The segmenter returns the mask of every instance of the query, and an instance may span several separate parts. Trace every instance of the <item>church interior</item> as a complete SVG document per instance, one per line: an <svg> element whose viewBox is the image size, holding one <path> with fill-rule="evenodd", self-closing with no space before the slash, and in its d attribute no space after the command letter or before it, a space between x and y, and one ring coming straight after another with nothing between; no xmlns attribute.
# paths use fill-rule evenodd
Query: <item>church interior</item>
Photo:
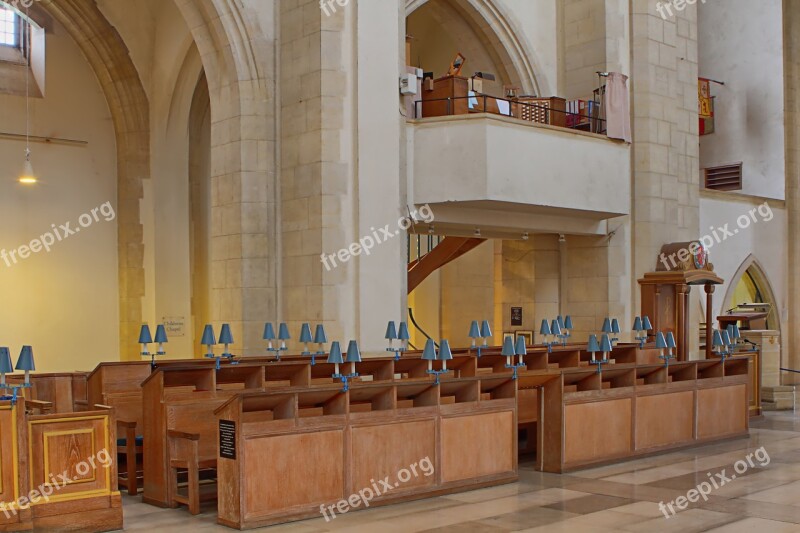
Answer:
<svg viewBox="0 0 800 533"><path fill-rule="evenodd" d="M800 0L747 0L0 0L0 457L0 531L80 531L468 532L555 531L800 532L800 420L796 413L796 386L800 378L800 274L800 196Z"/></svg>

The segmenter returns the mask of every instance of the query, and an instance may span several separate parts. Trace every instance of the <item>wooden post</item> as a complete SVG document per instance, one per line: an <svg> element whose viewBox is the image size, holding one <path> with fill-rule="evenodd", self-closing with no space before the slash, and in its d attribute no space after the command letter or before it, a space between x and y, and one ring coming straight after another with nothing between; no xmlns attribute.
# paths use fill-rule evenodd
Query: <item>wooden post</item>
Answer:
<svg viewBox="0 0 800 533"><path fill-rule="evenodd" d="M713 334L713 310L712 306L713 302L713 295L715 288L714 284L709 283L705 283L706 301L706 359L710 359L712 354Z"/></svg>

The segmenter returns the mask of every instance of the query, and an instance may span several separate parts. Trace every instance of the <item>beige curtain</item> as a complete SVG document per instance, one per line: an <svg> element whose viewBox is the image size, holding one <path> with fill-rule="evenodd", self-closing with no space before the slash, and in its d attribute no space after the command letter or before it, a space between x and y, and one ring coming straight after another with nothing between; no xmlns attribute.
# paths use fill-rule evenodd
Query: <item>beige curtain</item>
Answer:
<svg viewBox="0 0 800 533"><path fill-rule="evenodd" d="M606 94L607 137L622 140L631 143L631 130L630 113L629 94L627 84L628 77L620 73L609 73Z"/></svg>

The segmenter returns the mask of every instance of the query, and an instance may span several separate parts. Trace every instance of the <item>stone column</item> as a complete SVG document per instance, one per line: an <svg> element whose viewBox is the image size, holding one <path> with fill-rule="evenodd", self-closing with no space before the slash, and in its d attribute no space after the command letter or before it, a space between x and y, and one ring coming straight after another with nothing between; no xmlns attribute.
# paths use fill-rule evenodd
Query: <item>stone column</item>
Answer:
<svg viewBox="0 0 800 533"><path fill-rule="evenodd" d="M800 369L800 352L794 349L800 342L800 333L797 326L800 321L800 271L797 267L800 263L800 6L795 0L783 0L784 24L784 38L785 100L786 162L786 205L788 224L788 265L789 289L788 294L789 328L782 340L785 355L782 362L784 367ZM782 379L787 384L799 382L798 374L785 374Z"/></svg>
<svg viewBox="0 0 800 533"><path fill-rule="evenodd" d="M633 158L633 282L647 272L655 270L658 253L664 243L695 240L699 234L699 161L697 95L697 6L686 4L682 12L674 9L664 19L657 10L658 0L632 2L632 44L633 56L631 81L634 143ZM699 317L692 315L689 333L689 353L698 356ZM636 311L640 306L640 295L637 287L634 292Z"/></svg>

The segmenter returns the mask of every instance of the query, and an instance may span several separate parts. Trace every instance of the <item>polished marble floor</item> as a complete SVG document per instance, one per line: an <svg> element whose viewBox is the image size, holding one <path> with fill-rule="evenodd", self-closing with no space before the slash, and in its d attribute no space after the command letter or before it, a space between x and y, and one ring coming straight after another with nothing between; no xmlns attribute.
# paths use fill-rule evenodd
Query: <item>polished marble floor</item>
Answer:
<svg viewBox="0 0 800 533"><path fill-rule="evenodd" d="M569 475L542 474L522 462L519 483L431 499L353 512L327 522L322 518L262 529L271 533L345 531L372 533L440 532L450 533L530 531L599 532L676 532L685 533L706 531L759 533L770 532L800 532L800 414L771 413L753 423L749 438L592 469ZM215 510L210 507L195 518L183 509L165 510L142 504L140 498L126 497L124 501L125 531L142 530L179 532L232 531L215 523ZM688 508L672 516L667 505L704 482L709 482L712 476L719 487L710 491L708 499L688 504ZM747 470L733 478L735 464L763 447L769 459L762 452L751 456L753 466L740 462L739 470Z"/></svg>

